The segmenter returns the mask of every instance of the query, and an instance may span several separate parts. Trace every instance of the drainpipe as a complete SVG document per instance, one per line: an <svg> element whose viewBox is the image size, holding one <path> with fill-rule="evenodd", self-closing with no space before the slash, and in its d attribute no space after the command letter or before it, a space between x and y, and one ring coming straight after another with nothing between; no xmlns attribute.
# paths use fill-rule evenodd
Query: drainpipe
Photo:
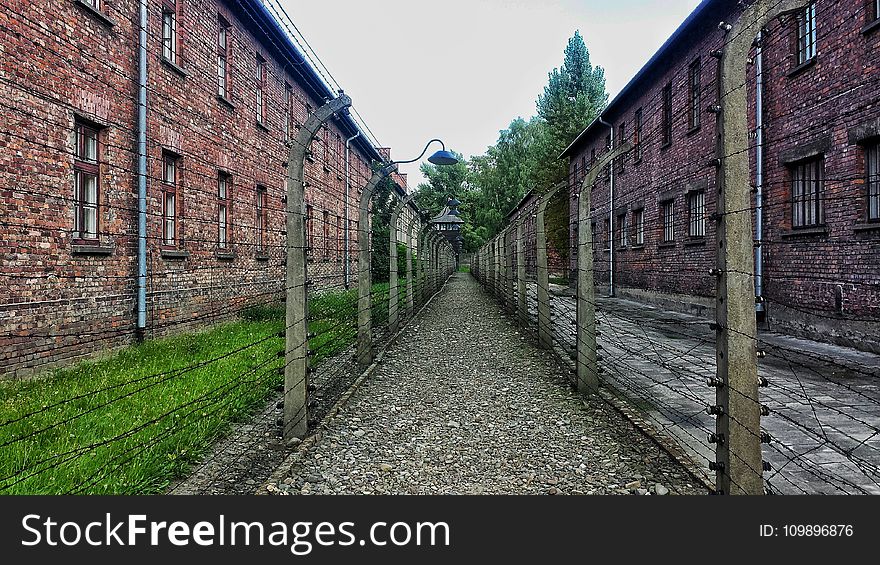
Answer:
<svg viewBox="0 0 880 565"><path fill-rule="evenodd" d="M756 59L756 153L756 232L755 237L758 244L755 248L755 278L756 312L764 314L763 287L763 177L764 160L763 133L763 72L762 33L760 30L757 36Z"/></svg>
<svg viewBox="0 0 880 565"><path fill-rule="evenodd" d="M614 196L614 162L613 159L609 165L610 169L610 180L609 184L610 200L609 226L610 232L608 235L609 241L609 296L615 296L614 273L614 247L615 243L614 230L615 211L614 204L615 203ZM611 146L608 150L613 150L615 141L614 136L614 127L603 119L601 114L598 119L599 123L608 127L610 131Z"/></svg>
<svg viewBox="0 0 880 565"><path fill-rule="evenodd" d="M137 266L138 271L137 284L137 312L136 339L143 340L146 333L146 318L147 228L146 224L147 170L146 140L147 120L147 46L148 0L139 0L140 27L139 32L138 83L138 108L137 139L138 163L137 167L138 185L138 243Z"/></svg>
<svg viewBox="0 0 880 565"><path fill-rule="evenodd" d="M347 290L350 286L350 244L349 221L349 204L350 182L350 142L362 135L359 130L351 137L347 138L345 148L345 183L344 206L344 286Z"/></svg>

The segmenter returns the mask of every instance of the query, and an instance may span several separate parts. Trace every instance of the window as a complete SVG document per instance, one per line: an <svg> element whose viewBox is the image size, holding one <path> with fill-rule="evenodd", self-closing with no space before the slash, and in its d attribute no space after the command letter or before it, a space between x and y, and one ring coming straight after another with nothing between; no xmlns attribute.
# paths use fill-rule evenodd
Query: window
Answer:
<svg viewBox="0 0 880 565"><path fill-rule="evenodd" d="M323 219L323 236L322 253L324 260L329 259L329 253L330 247L329 243L330 239L330 228L329 211L324 211L322 219Z"/></svg>
<svg viewBox="0 0 880 565"><path fill-rule="evenodd" d="M824 222L822 202L824 189L824 161L820 158L808 161L795 165L792 169L792 202L793 206L792 225L795 228L810 227L822 225Z"/></svg>
<svg viewBox="0 0 880 565"><path fill-rule="evenodd" d="M256 219L255 223L256 229L256 240L257 252L261 254L266 252L267 211L267 191L265 187L258 185L256 189L256 200L255 204L256 212Z"/></svg>
<svg viewBox="0 0 880 565"><path fill-rule="evenodd" d="M604 222L603 243L603 247L605 250L609 250L611 246L612 240L610 223L610 219L605 219Z"/></svg>
<svg viewBox="0 0 880 565"><path fill-rule="evenodd" d="M285 142L289 142L291 139L291 128L292 106L292 102L293 98L292 93L292 89L290 85L285 83L284 100L284 138Z"/></svg>
<svg viewBox="0 0 880 565"><path fill-rule="evenodd" d="M587 158L587 154L583 154L581 161L581 178L574 180L582 182L586 176L588 169Z"/></svg>
<svg viewBox="0 0 880 565"><path fill-rule="evenodd" d="M229 98L230 80L229 64L231 48L231 26L221 16L218 20L217 64L218 88L218 96L227 99Z"/></svg>
<svg viewBox="0 0 880 565"><path fill-rule="evenodd" d="M700 127L700 121L701 113L700 109L701 71L701 64L699 58L689 66L689 129L694 130Z"/></svg>
<svg viewBox="0 0 880 565"><path fill-rule="evenodd" d="M662 88L662 146L669 146L672 142L672 86L671 83Z"/></svg>
<svg viewBox="0 0 880 565"><path fill-rule="evenodd" d="M634 117L634 137L633 141L634 145L633 152L633 156L634 162L639 162L642 158L642 146L641 142L642 132L643 112L642 107L636 110Z"/></svg>
<svg viewBox="0 0 880 565"><path fill-rule="evenodd" d="M662 242L666 243L673 242L675 237L674 222L674 200L669 200L661 203L661 216L662 238Z"/></svg>
<svg viewBox="0 0 880 565"><path fill-rule="evenodd" d="M86 4L100 11L101 9L101 4L102 4L101 0L84 0Z"/></svg>
<svg viewBox="0 0 880 565"><path fill-rule="evenodd" d="M813 2L799 15L798 20L797 45L797 63L800 65L807 63L815 57L817 53L817 32L816 9L816 3Z"/></svg>
<svg viewBox="0 0 880 565"><path fill-rule="evenodd" d="M866 149L867 180L868 202L868 219L872 221L880 221L880 141L875 141L873 145L869 145Z"/></svg>
<svg viewBox="0 0 880 565"><path fill-rule="evenodd" d="M335 252L335 256L337 260L341 260L341 244L343 237L343 220L342 216L336 215L336 231Z"/></svg>
<svg viewBox="0 0 880 565"><path fill-rule="evenodd" d="M256 62L256 119L259 124L265 124L266 120L265 88L266 84L266 61L258 55Z"/></svg>
<svg viewBox="0 0 880 565"><path fill-rule="evenodd" d="M75 127L74 193L74 234L77 239L84 239L93 240L98 238L98 210L100 167L98 158L99 152L98 129L78 122Z"/></svg>
<svg viewBox="0 0 880 565"><path fill-rule="evenodd" d="M178 174L179 164L179 157L171 153L163 153L162 188L163 218L162 227L162 245L173 247L178 245L178 198L179 178Z"/></svg>
<svg viewBox="0 0 880 565"><path fill-rule="evenodd" d="M633 217L635 245L644 245L644 209L633 210Z"/></svg>
<svg viewBox="0 0 880 565"><path fill-rule="evenodd" d="M167 60L176 64L178 60L177 15L177 0L162 0L162 57Z"/></svg>
<svg viewBox="0 0 880 565"><path fill-rule="evenodd" d="M231 177L227 174L221 172L218 176L218 247L222 249L227 248L231 240L231 199L230 195L231 189Z"/></svg>
<svg viewBox="0 0 880 565"><path fill-rule="evenodd" d="M626 213L625 213L618 216L617 227L618 228L619 246L622 248L627 246L628 242L628 217Z"/></svg>
<svg viewBox="0 0 880 565"><path fill-rule="evenodd" d="M612 168L612 163L608 163L603 169L604 177L606 182L610 182L611 178ZM611 136L610 134L605 137L605 151L606 153L612 149L612 143Z"/></svg>
<svg viewBox="0 0 880 565"><path fill-rule="evenodd" d="M702 190L698 192L692 192L687 195L689 222L689 237L694 238L704 237L706 230L705 205L705 194Z"/></svg>
<svg viewBox="0 0 880 565"><path fill-rule="evenodd" d="M626 122L621 122L618 129L618 147L626 142ZM622 155L616 159L618 166L619 175L625 173L625 155Z"/></svg>
<svg viewBox="0 0 880 565"><path fill-rule="evenodd" d="M306 219L307 251L307 256L312 256L314 249L313 211L312 205L306 204Z"/></svg>

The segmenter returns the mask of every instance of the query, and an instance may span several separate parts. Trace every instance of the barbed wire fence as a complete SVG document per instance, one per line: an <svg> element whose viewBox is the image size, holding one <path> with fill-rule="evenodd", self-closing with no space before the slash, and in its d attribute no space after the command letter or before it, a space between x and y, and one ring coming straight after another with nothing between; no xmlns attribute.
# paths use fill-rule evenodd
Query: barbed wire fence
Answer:
<svg viewBox="0 0 880 565"><path fill-rule="evenodd" d="M842 317L839 297L836 309L798 299L794 280L845 288L864 297L876 296L878 283L860 273L820 269L807 273L784 263L810 248L805 240L768 229L757 242L750 223L757 206L751 195L749 157L758 146L747 125L745 69L759 29L764 37L781 37L779 16L804 7L804 2L778 0L757 3L737 23L719 25L718 74L701 90L700 99L712 96L708 111L715 115L720 141L711 153L693 155L657 181L658 186L701 186L704 200L698 209L665 215L660 194L655 203L630 184L608 197L609 175L637 165L638 155L661 144L661 125L606 151L586 171L575 168L563 182L539 192L519 209L512 222L476 254L471 272L537 342L571 364L573 385L586 394L598 394L629 414L697 477L718 493L827 494L880 494L880 395L875 384L880 371L877 355L813 342L756 327L754 249L779 258L762 274L763 292L757 302L817 317L871 324L880 323L870 308ZM545 212L550 199L570 191L577 238L575 280L552 284L547 257L556 251L548 244ZM700 315L686 314L602 294L610 282L612 271L619 285L674 293L683 277L693 278L700 295ZM858 206L864 195L863 177L826 177L822 204ZM793 200L781 197L792 182L785 173L773 173L763 178L764 214L791 212ZM865 243L849 236L830 234L828 244L841 255L856 253ZM805 141L818 132L808 125L790 136ZM673 125L688 123L686 111L672 115ZM602 182L607 188L598 201L590 197ZM619 214L621 219L611 231L609 217ZM683 244L676 240L675 233L690 235ZM670 81L685 80L686 68ZM656 245L656 256L644 251ZM866 109L847 107L848 114ZM714 310L715 320L705 319Z"/></svg>
<svg viewBox="0 0 880 565"><path fill-rule="evenodd" d="M170 260L153 255L148 274L149 332L145 343L116 352L110 360L89 362L28 381L6 381L0 389L4 404L0 413L0 494L139 494L159 492L241 492L239 482L260 480L253 462L274 461L317 425L364 369L358 357L357 337L364 333L361 288L366 277L369 351L377 353L438 289L450 272L449 252L414 206L409 206L382 230L374 224L374 209L384 204L368 198L345 226L331 184L345 172L318 135L323 124L351 103L342 95L312 113L292 140L286 196L269 186L255 193L241 188L248 177L244 171L230 171L225 202L229 213L221 227L222 257L218 253L217 218L204 218L181 207L176 247L199 255L207 248L212 261ZM54 346L108 349L133 341L134 329L112 316L103 321L90 318L89 306L104 303L133 308L133 296L118 297L107 291L107 280L125 287L131 275L84 271L63 275L27 263L19 270L1 274L10 290L42 280L54 285L69 275L83 295L83 312L9 329L12 343L46 343L36 354L52 356ZM218 183L216 170L196 157L180 160L187 198L217 199L219 193L199 187ZM11 188L14 196L72 206L72 197L31 179ZM404 257L395 307L389 307L390 242L379 243L391 233L402 244ZM64 227L23 223L10 213L1 220L3 229L25 228L42 235L33 244L71 236ZM148 211L149 239L157 251L165 242L162 212ZM17 114L29 121L33 110L15 105L7 108L12 119L3 126L3 135L15 135ZM132 203L120 200L101 204L105 214L133 213ZM372 285L370 269L357 268L364 258L386 272ZM366 231L366 239L346 247L343 241L352 230ZM113 237L112 227L102 223L98 238ZM171 347L162 338L187 333ZM152 156L149 171L160 170L162 163ZM220 438L230 449L210 450ZM119 144L112 150L131 153L132 149ZM154 174L157 184L171 179ZM70 154L70 148L46 147ZM206 329L204 336L185 332Z"/></svg>

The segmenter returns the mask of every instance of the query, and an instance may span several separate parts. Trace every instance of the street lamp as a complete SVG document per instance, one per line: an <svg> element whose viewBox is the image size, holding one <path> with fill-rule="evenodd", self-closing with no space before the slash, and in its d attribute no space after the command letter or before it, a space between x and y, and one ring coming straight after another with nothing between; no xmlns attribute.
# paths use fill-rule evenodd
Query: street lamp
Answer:
<svg viewBox="0 0 880 565"><path fill-rule="evenodd" d="M366 367L373 361L372 342L371 295L372 289L370 247L370 230L369 203L379 183L397 170L399 164L411 163L420 160L425 154L432 143L439 142L442 148L427 159L434 165L452 165L458 163L459 159L445 148L445 144L440 139L433 139L428 142L420 155L414 159L405 161L396 161L385 164L375 171L361 192L359 206L358 239L359 255L358 262L358 330L356 359L359 365Z"/></svg>

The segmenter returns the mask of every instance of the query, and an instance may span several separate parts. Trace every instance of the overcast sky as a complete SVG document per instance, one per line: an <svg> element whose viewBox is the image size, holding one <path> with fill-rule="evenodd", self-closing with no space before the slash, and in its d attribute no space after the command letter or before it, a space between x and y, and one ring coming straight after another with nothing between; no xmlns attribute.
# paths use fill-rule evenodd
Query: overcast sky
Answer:
<svg viewBox="0 0 880 565"><path fill-rule="evenodd" d="M392 158L404 160L416 157L429 139L440 137L449 148L468 156L482 153L497 140L498 133L519 115L525 119L535 114L535 102L547 81L547 73L562 64L566 42L578 29L584 37L593 64L605 67L608 93L613 98L697 5L699 0L349 0L324 1L280 0L296 26L352 100L353 104L382 145L392 147ZM417 164L400 167L409 174L409 185L414 188L421 179Z"/></svg>

